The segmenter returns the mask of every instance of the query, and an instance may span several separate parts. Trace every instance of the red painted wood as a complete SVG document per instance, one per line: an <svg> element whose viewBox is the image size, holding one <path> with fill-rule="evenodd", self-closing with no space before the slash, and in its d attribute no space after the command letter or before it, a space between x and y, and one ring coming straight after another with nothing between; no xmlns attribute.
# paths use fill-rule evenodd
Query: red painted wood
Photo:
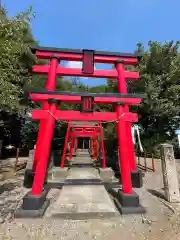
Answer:
<svg viewBox="0 0 180 240"><path fill-rule="evenodd" d="M83 59L83 54L69 53L61 53L50 51L51 52L36 50L36 57L39 59L48 59L54 54L62 60L75 61L82 61ZM94 62L97 63L108 63L112 64L116 62L116 61L120 59L123 60L125 65L133 65L137 64L138 60L138 58L136 57L127 57L111 56L107 56L95 55L94 58Z"/></svg>
<svg viewBox="0 0 180 240"><path fill-rule="evenodd" d="M73 76L82 77L101 78L111 78L116 79L118 78L118 74L116 70L117 69L109 70L93 70L95 71L91 74L84 74L82 71L82 69L74 68L58 67L56 73L57 75L64 76ZM43 74L47 74L49 71L49 65L34 65L33 67L33 71L34 73ZM140 73L136 72L125 71L125 76L126 80L130 79L137 80L139 79L139 74Z"/></svg>
<svg viewBox="0 0 180 240"><path fill-rule="evenodd" d="M81 97L79 96L58 95L54 94L49 95L47 94L33 93L29 93L29 95L32 100L33 101L38 102L42 102L49 99L53 98L64 102L71 103L77 103L81 102ZM99 104L110 104L114 103L119 102L125 103L129 105L136 105L141 103L142 99L143 98L128 98L106 97L95 97L94 99L94 103Z"/></svg>
<svg viewBox="0 0 180 240"><path fill-rule="evenodd" d="M117 113L115 112L99 112L87 113L83 113L76 111L68 111L58 110L52 115L46 110L32 110L32 119L36 120L43 119L47 119L48 115L50 115L56 119L57 120L65 120L70 121L68 120L77 121L116 121L117 119ZM138 121L138 117L136 113L125 113L122 117L123 121L137 122Z"/></svg>

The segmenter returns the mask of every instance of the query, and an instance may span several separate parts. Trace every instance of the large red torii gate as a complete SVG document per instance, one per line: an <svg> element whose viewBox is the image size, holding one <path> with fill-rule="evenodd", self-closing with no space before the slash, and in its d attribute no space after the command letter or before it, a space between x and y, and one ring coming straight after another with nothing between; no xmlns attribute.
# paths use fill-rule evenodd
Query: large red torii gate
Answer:
<svg viewBox="0 0 180 240"><path fill-rule="evenodd" d="M126 71L124 68L125 65L135 65L138 61L138 57L134 54L129 54L105 52L86 50L77 50L45 48L41 48L32 49L38 59L50 59L49 65L36 65L32 68L34 73L43 74L48 74L48 78L46 82L46 90L30 92L29 96L32 101L41 102L43 103L42 110L32 110L32 118L36 120L40 120L40 125L36 147L33 170L35 174L32 190L24 199L24 206L29 207L29 199L32 206L36 209L41 207L46 195L44 192L43 188L51 142L53 135L53 131L56 120L79 121L117 121L117 131L121 171L122 191L119 190L120 199L122 206L127 206L128 199L131 199L128 204L132 205L132 200L134 198L137 206L137 196L134 196L134 193L132 189L131 172L136 173L136 166L131 131L131 122L138 122L137 114L129 112L129 106L139 104L142 100L143 95L127 94L126 81L129 79L137 80L139 77L139 73ZM91 93L77 93L56 91L56 75L67 76L79 76L92 77L113 78L117 80L118 90L118 94L106 93L101 94ZM80 103L84 104L84 100L90 103L88 112L72 111L64 111L58 109L58 103L63 102L76 103ZM58 65L61 60L83 61L83 69L77 69L65 68ZM106 103L115 105L115 112L93 112L93 103L100 104ZM115 64L115 68L112 70L94 70L94 63L111 63Z"/></svg>

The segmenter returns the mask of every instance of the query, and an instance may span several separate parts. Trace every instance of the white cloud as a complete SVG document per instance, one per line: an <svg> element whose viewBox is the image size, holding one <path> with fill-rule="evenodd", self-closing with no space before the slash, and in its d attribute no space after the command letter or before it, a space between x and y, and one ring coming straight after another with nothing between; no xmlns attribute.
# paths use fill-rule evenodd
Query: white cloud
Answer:
<svg viewBox="0 0 180 240"><path fill-rule="evenodd" d="M72 61L68 61L68 63L66 65L67 68L80 68L81 70L82 66L82 62ZM84 80L88 80L91 78L87 77L80 77L82 81ZM94 64L94 69L96 69L95 65Z"/></svg>
<svg viewBox="0 0 180 240"><path fill-rule="evenodd" d="M67 67L72 68L82 68L82 62L73 61L69 61L67 64Z"/></svg>
<svg viewBox="0 0 180 240"><path fill-rule="evenodd" d="M82 62L74 61L68 61L67 65L66 66L70 68L82 68ZM96 67L94 64L94 69L96 69Z"/></svg>

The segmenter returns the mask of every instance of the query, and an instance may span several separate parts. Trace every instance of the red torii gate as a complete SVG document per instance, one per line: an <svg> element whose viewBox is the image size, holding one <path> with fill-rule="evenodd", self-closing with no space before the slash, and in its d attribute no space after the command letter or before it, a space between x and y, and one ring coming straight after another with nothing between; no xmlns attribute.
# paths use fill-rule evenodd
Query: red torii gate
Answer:
<svg viewBox="0 0 180 240"><path fill-rule="evenodd" d="M121 171L122 189L119 193L122 206L127 206L127 201L130 197L137 200L137 198L132 191L131 172L136 172L136 166L131 133L131 122L138 122L137 114L129 112L129 105L135 105L141 103L143 95L137 96L134 94L127 94L126 80L131 79L137 80L139 77L139 72L131 72L124 70L124 65L135 65L138 61L138 57L133 54L129 54L105 52L86 50L75 50L63 49L41 48L32 49L38 59L50 59L49 65L36 65L32 68L34 73L44 74L48 74L45 91L38 91L30 92L29 95L32 101L38 101L43 103L42 110L32 110L32 118L40 121L40 126L37 141L33 169L35 173L32 191L24 199L24 207L29 205L29 200L35 209L42 207L42 199L45 199L45 195L43 188L51 142L53 135L55 120L80 121L117 121L117 131ZM109 93L98 94L92 93L77 93L56 91L56 75L67 76L76 76L112 78L117 80L118 90L119 94ZM58 110L58 103L61 102L78 103L86 101L89 103L89 112L83 113L79 111L68 111ZM83 69L74 69L62 67L59 66L60 60L83 61ZM100 104L115 104L115 112L93 112L93 103ZM109 70L94 70L94 63L111 63L115 64L115 69Z"/></svg>
<svg viewBox="0 0 180 240"><path fill-rule="evenodd" d="M92 159L97 160L97 135L101 136L100 137L101 148L102 156L102 167L105 168L106 166L105 154L104 147L104 141L102 124L101 122L97 125L88 125L87 126L86 121L83 126L79 125L73 125L69 120L65 139L64 148L62 157L61 162L61 166L59 167L63 168L64 166L65 159L69 136L71 140L70 149L70 153L69 160L71 160L72 159L73 149L76 148L77 142L74 141L78 139L77 137L90 137L91 141L91 153L94 146L94 152L95 152Z"/></svg>

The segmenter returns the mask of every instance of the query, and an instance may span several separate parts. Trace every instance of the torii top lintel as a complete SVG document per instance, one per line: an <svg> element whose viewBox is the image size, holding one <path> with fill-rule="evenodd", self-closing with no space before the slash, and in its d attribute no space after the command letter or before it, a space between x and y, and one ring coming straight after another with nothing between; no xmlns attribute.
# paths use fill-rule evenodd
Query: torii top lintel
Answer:
<svg viewBox="0 0 180 240"><path fill-rule="evenodd" d="M112 64L116 62L118 60L123 60L125 65L133 65L137 64L138 60L141 56L137 53L121 53L117 52L101 51L94 50L78 49L57 48L49 47L33 47L31 52L35 53L37 58L40 59L48 59L55 55L61 59L61 60L78 61L83 61L84 53L87 52L93 52L94 58L94 63L107 63Z"/></svg>

